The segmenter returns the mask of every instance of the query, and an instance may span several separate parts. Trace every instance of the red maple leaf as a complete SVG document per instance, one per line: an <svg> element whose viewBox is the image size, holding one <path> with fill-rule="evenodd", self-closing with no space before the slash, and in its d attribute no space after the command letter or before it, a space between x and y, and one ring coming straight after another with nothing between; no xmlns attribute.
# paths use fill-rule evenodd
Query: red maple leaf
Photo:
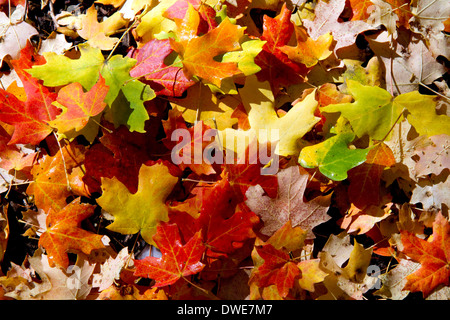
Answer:
<svg viewBox="0 0 450 320"><path fill-rule="evenodd" d="M152 159L151 153L160 154L168 153L166 149L162 150L161 145L156 142L156 136L158 129L159 118L153 117L147 121L145 127L146 133L130 132L124 125L114 129L112 125L104 123L103 136L99 139L100 143L92 145L87 152L84 164L87 173L83 176L83 180L88 187L90 192L101 192L100 182L102 177L110 178L115 177L127 187L131 193L136 193L138 186L138 175L141 165ZM171 172L175 176L179 175Z"/></svg>
<svg viewBox="0 0 450 320"><path fill-rule="evenodd" d="M155 91L156 95L177 96L181 96L186 89L194 84L195 81L186 78L181 67L165 64L166 58L174 52L168 39L162 40L154 39L147 43L140 49L136 50L131 56L137 60L137 64L130 70L130 75L133 77L145 79Z"/></svg>
<svg viewBox="0 0 450 320"><path fill-rule="evenodd" d="M195 233L193 237L184 245L182 244L178 226L174 224L161 223L157 228L157 233L153 238L162 254L162 258L148 257L141 260L135 260L136 271L134 275L153 279L156 281L155 286L160 287L171 285L181 278L198 273L203 269L204 264L200 261L204 253L205 247L202 241L200 232Z"/></svg>
<svg viewBox="0 0 450 320"><path fill-rule="evenodd" d="M439 284L446 286L450 285L450 222L439 212L433 224L433 232L431 241L427 241L419 238L407 231L401 231L401 238L404 248L402 252L415 261L421 263L421 268L407 277L407 283L403 289L413 292L422 291L425 299Z"/></svg>
<svg viewBox="0 0 450 320"><path fill-rule="evenodd" d="M294 282L300 275L300 270L296 263L292 261L287 253L281 250L278 250L270 244L266 244L262 246L256 246L255 248L259 256L264 259L264 263L260 266L257 269L252 275L251 282L255 282L260 287L267 287L271 285L276 285L278 292L282 297L286 297L288 295L290 288L294 287Z"/></svg>
<svg viewBox="0 0 450 320"><path fill-rule="evenodd" d="M279 14L274 19L268 16L264 16L263 25L263 33L260 39L267 41L262 50L255 59L255 63L259 65L262 69L257 75L260 81L269 81L274 91L277 92L281 86L285 86L303 81L303 75L306 75L308 68L302 64L296 63L290 60L286 54L279 49L288 44L291 37L294 32L294 24L290 21L291 13L284 4Z"/></svg>
<svg viewBox="0 0 450 320"><path fill-rule="evenodd" d="M0 121L14 126L15 129L9 144L29 143L37 145L51 133L53 129L46 123L54 119L59 113L58 108L52 104L56 99L56 94L46 87L42 85L42 81L33 78L24 70L36 65L45 63L45 59L36 53L34 48L29 42L26 47L21 50L20 59L11 61L14 68L22 82L28 99L24 102L20 100L12 94L0 88Z"/></svg>
<svg viewBox="0 0 450 320"><path fill-rule="evenodd" d="M163 16L172 20L177 19L184 19L189 6L192 5L194 9L198 11L200 15L201 20L199 24L197 32L200 34L205 33L217 27L218 25L215 19L216 11L211 7L207 4L199 0L179 0L176 2L164 12Z"/></svg>
<svg viewBox="0 0 450 320"><path fill-rule="evenodd" d="M196 219L186 213L174 212L170 220L178 224L184 238L192 237L195 232L202 231L203 241L207 248L207 255L210 257L216 257L232 253L236 250L242 247L245 241L256 236L252 228L259 222L259 218L252 212L235 211L237 203L235 197L234 191L226 179L222 179L216 183L212 187L204 186L200 186L192 191L195 196L190 204L197 208L199 215Z"/></svg>
<svg viewBox="0 0 450 320"><path fill-rule="evenodd" d="M191 140L186 146L187 151L184 155L184 148L180 150L179 156L184 160L178 165L182 171L183 170L188 167L196 174L200 175L204 174L207 175L216 173L212 164L203 157L204 149L212 142L203 140L203 135L210 127L206 125L201 121L188 129L182 114L178 109L173 109L169 111L168 121L167 119L162 121L166 137L163 141L164 145L171 151L178 143L187 143L184 141L172 141L171 135L175 130L182 129L189 133ZM196 154L200 155L201 159L196 159Z"/></svg>

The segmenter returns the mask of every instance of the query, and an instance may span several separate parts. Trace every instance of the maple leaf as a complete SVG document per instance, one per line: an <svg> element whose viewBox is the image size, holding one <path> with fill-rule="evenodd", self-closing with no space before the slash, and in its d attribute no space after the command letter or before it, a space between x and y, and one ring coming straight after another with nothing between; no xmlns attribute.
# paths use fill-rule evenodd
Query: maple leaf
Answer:
<svg viewBox="0 0 450 320"><path fill-rule="evenodd" d="M376 140L382 140L393 126L402 110L398 108L396 104L392 102L392 97L390 93L379 87L369 86L365 86L353 80L347 80L347 91L354 97L355 101L351 103L342 103L329 105L321 109L321 111L327 113L340 112L342 117L346 118L350 123L355 134L359 137L367 134L372 138Z"/></svg>
<svg viewBox="0 0 450 320"><path fill-rule="evenodd" d="M59 150L54 156L45 155L39 162L39 164L34 166L31 171L33 177L33 181L28 187L26 191L28 195L33 195L36 206L46 212L52 209L57 212L62 210L66 204L66 198L74 193L78 195L89 196L89 194L85 188L84 184L80 181L82 174L80 167L83 163L85 150L84 147L73 142ZM68 189L67 180L68 176L70 189Z"/></svg>
<svg viewBox="0 0 450 320"><path fill-rule="evenodd" d="M114 216L114 222L106 227L110 230L124 234L134 234L139 232L147 243L154 244L152 237L156 231L156 227L159 221L168 221L168 210L165 204L165 200L179 179L171 175L168 168L162 163L158 163L150 166L142 165L139 171L139 185L136 193L130 193L126 186L115 177L111 179L107 178L102 178L102 196L97 199L97 203L105 210Z"/></svg>
<svg viewBox="0 0 450 320"><path fill-rule="evenodd" d="M448 154L449 144L449 136L444 134L440 135L436 135L429 137L427 141L414 149L415 153L413 157L416 163L415 168L416 176L425 176L431 174L439 175L444 169L450 167L450 158Z"/></svg>
<svg viewBox="0 0 450 320"><path fill-rule="evenodd" d="M243 200L247 190L250 186L260 185L261 187L268 196L272 198L276 197L278 188L278 183L275 175L262 175L261 170L263 166L259 163L252 164L248 162L244 164L225 164L225 170L222 172L222 176L228 180L233 189L238 200Z"/></svg>
<svg viewBox="0 0 450 320"><path fill-rule="evenodd" d="M182 171L187 167L191 169L195 173L199 175L205 174L206 175L216 173L211 163L206 159L201 159L201 162L197 160L195 155L201 154L203 156L205 149L210 143L209 141L204 141L203 138L204 133L210 128L200 121L192 127L188 129L181 112L175 109L169 111L169 120L163 120L163 127L167 137L163 141L167 148L171 150L179 143L186 143L188 144L181 149L179 155L182 160L178 165ZM174 131L179 129L186 130L191 138L191 143L183 142L172 141L172 134Z"/></svg>
<svg viewBox="0 0 450 320"><path fill-rule="evenodd" d="M204 3L200 0L178 0L164 12L164 16L172 20L185 18L186 14L189 9L189 6L192 6L199 14L201 19L197 28L199 34L205 33L219 26L215 19L216 15L216 11L211 7L208 4Z"/></svg>
<svg viewBox="0 0 450 320"><path fill-rule="evenodd" d="M135 51L132 56L137 60L136 64L130 71L130 75L137 78L142 77L149 82L158 95L177 96L181 96L184 91L195 83L193 80L189 80L182 71L181 68L173 65L166 65L164 61L172 52L174 52L170 45L170 41L168 39L162 40L153 39L147 43L141 48Z"/></svg>
<svg viewBox="0 0 450 320"><path fill-rule="evenodd" d="M421 84L429 85L435 80L440 77L446 72L444 67L440 64L429 50L427 50L427 45L422 41L421 36L398 29L398 39L394 48L390 47L391 37L387 30L376 35L366 37L372 50L376 56L380 58L383 62L386 87L391 88L393 95L411 92L415 90L418 91Z"/></svg>
<svg viewBox="0 0 450 320"><path fill-rule="evenodd" d="M267 244L255 247L257 253L265 262L256 269L252 271L250 282L251 284L253 282L260 287L267 287L271 285L275 285L281 297L286 297L301 273L299 268L295 262L291 261L289 254L284 252L285 251L275 249L271 244Z"/></svg>
<svg viewBox="0 0 450 320"><path fill-rule="evenodd" d="M111 16L99 23L97 20L97 10L93 4L86 12L85 16L82 20L82 28L77 32L83 39L88 40L88 42L92 47L96 47L102 50L111 50L114 46L119 40L119 38L112 38L108 36L116 32L117 30L127 25L128 21L123 18L121 12L116 12Z"/></svg>
<svg viewBox="0 0 450 320"><path fill-rule="evenodd" d="M260 231L266 235L271 235L283 226L289 219L294 227L298 226L308 231L307 238L314 238L312 230L314 227L330 219L327 214L329 202L329 199L323 198L317 198L307 202L303 200L305 190L307 186L309 178L309 174L300 174L299 166L292 166L277 173L278 185L278 196L273 199L263 195L264 190L258 185L249 188L246 193L247 200L245 202L248 207L254 212L260 216L264 223L264 227Z"/></svg>
<svg viewBox="0 0 450 320"><path fill-rule="evenodd" d="M8 145L9 140L10 142L11 136L0 126L0 168L9 171L12 169L19 171L25 168L32 167L37 154L28 150L23 146L12 145Z"/></svg>
<svg viewBox="0 0 450 320"><path fill-rule="evenodd" d="M207 125L212 128L216 128L216 124L218 130L223 130L231 127L237 122L236 119L231 118L231 115L240 102L231 95L217 95L207 86L199 82L186 90L186 98L170 98L171 105L175 107L183 113L183 117L187 123L194 123L201 120Z"/></svg>
<svg viewBox="0 0 450 320"><path fill-rule="evenodd" d="M331 0L329 1L319 1L315 7L314 11L315 13L315 17L313 21L306 19L304 21L304 25L307 29L310 36L315 40L320 36L329 32L331 32L336 43L334 50L336 52L340 49L354 44L358 33L375 28L361 20L341 22L338 19L344 9L346 1L344 0Z"/></svg>
<svg viewBox="0 0 450 320"><path fill-rule="evenodd" d="M65 269L69 264L69 260L67 252L71 250L75 250L80 251L88 255L93 249L100 249L105 247L102 241L102 235L98 235L87 231L80 228L81 222L85 219L91 216L94 212L95 206L88 204L82 204L78 197L59 211L50 211L47 217L47 230L40 236L39 245L45 248L49 257L49 262L51 266L58 265Z"/></svg>
<svg viewBox="0 0 450 320"><path fill-rule="evenodd" d="M390 148L385 143L380 143L368 151L366 162L352 169L348 172L349 176L350 184L348 192L350 201L356 206L361 209L370 205L376 205L380 203L380 182L383 171L386 167L393 166L396 162L393 154Z"/></svg>
<svg viewBox="0 0 450 320"><path fill-rule="evenodd" d="M18 11L16 7L16 9L13 13L8 16L5 12L0 12L0 24L2 31L2 44L0 47L0 63L3 63L5 56L9 55L13 59L19 58L21 50L26 47L28 42L31 37L38 34L38 31L30 24L22 20L25 13L25 6L19 6L23 9ZM15 13L19 13L20 16L20 11L22 12L22 17L17 17Z"/></svg>
<svg viewBox="0 0 450 320"><path fill-rule="evenodd" d="M152 117L146 124L145 129L146 133L130 132L127 127L121 126L115 129L111 124L103 123L102 135L99 139L100 143L92 145L87 151L84 163L86 171L83 180L89 188L90 192L101 192L101 177L111 178L115 177L127 187L131 193L135 193L138 188L138 176L141 165L152 159L152 153L163 154L167 152L166 148L156 141L156 136L159 131L158 127L161 122L160 117ZM179 175L174 173L172 175Z"/></svg>
<svg viewBox="0 0 450 320"><path fill-rule="evenodd" d="M450 229L450 224L446 218L439 212L433 224L433 232L431 241L427 241L419 238L407 231L401 231L401 240L404 247L402 252L415 261L421 263L421 268L407 277L407 283L403 289L413 292L422 291L425 298L440 284L448 287L450 276L450 249L449 245Z"/></svg>
<svg viewBox="0 0 450 320"><path fill-rule="evenodd" d="M208 81L220 88L223 79L230 77L241 72L238 68L236 63L229 63L218 62L214 60L215 57L224 53L240 49L239 39L243 36L244 28L232 24L228 18L224 19L217 28L213 29L201 36L196 36L197 29L199 21L198 12L190 5L183 20L176 19L177 25L178 42L171 39L172 48L179 53L182 58L183 70L187 78L191 78L195 75ZM187 23L190 23L188 27Z"/></svg>
<svg viewBox="0 0 450 320"><path fill-rule="evenodd" d="M105 85L105 81L103 77L100 77L99 81L88 92L84 93L82 86L78 83L73 83L62 88L58 93L55 105L64 110L55 120L49 122L50 126L57 128L59 132L64 133L68 132L72 130L79 131L86 126L90 118L95 116L101 113L107 104L103 102L108 92L108 86Z"/></svg>
<svg viewBox="0 0 450 320"><path fill-rule="evenodd" d="M268 80L275 92L278 92L280 86L286 86L295 83L303 82L303 76L307 73L308 69L303 65L290 60L287 54L280 49L288 44L291 37L294 32L294 24L290 21L291 13L284 3L279 14L274 18L269 17L265 14L263 24L263 33L260 39L266 41L261 52L255 59L255 63L263 69L257 75L260 81Z"/></svg>
<svg viewBox="0 0 450 320"><path fill-rule="evenodd" d="M11 61L16 72L23 84L27 97L25 102L23 102L11 93L0 88L0 121L14 126L15 129L9 144L28 143L36 145L48 136L52 131L47 122L53 120L59 113L58 109L51 104L56 100L56 94L49 89L43 86L41 82L31 77L25 70L32 66L44 63L44 59L36 53L34 48L29 41L27 46L21 50L20 59Z"/></svg>
<svg viewBox="0 0 450 320"><path fill-rule="evenodd" d="M306 67L311 67L317 64L321 60L328 58L333 52L329 50L333 42L333 38L330 33L319 36L316 40L311 39L308 35L306 29L302 27L295 26L295 31L297 42L297 47L289 46L285 46L278 48L282 51L288 55L289 59L302 64L306 65Z"/></svg>
<svg viewBox="0 0 450 320"><path fill-rule="evenodd" d="M232 253L241 248L246 240L256 237L253 227L259 222L258 218L253 212L245 211L239 211L236 208L237 203L234 191L227 179L223 179L216 183L213 187L209 187L200 185L193 192L195 195L195 201L186 203L190 206L197 206L192 211L198 211L195 218L188 214L182 215L172 209L172 215L169 221L177 223L184 238L191 238L197 231L202 231L202 240L207 248L206 253L209 257L217 257ZM183 206L179 209L187 211L190 209Z"/></svg>
<svg viewBox="0 0 450 320"><path fill-rule="evenodd" d="M328 139L321 143L303 148L299 156L299 162L303 167L310 168L318 167L321 173L327 177L334 180L339 181L346 179L348 170L359 165L364 162L369 151L368 149L349 149L348 145L355 137L354 133L346 132L348 133L341 133Z"/></svg>
<svg viewBox="0 0 450 320"><path fill-rule="evenodd" d="M177 225L163 223L158 226L153 242L158 246L162 254L162 258L148 257L141 260L134 260L136 268L135 275L137 276L149 278L156 280L155 287L161 287L166 286L174 283L181 278L198 273L203 269L204 265L200 262L205 248L201 240L201 235L199 231L182 246L179 231Z"/></svg>
<svg viewBox="0 0 450 320"><path fill-rule="evenodd" d="M413 91L397 96L394 101L400 108L404 108L407 110L406 117L408 121L416 130L419 134L424 135L431 136L443 134L450 135L450 117L444 114L438 115L436 112L436 102L434 96L420 94L418 91Z"/></svg>
<svg viewBox="0 0 450 320"><path fill-rule="evenodd" d="M100 49L94 48L87 44L83 44L78 46L81 56L77 59L71 59L63 55L58 55L53 52L45 52L44 56L47 63L25 70L35 78L43 80L44 85L51 87L66 85L70 83L80 83L85 90L89 90L97 83L100 76L105 79L105 83L109 88L105 101L116 111L117 106L114 102L121 92L129 103L129 109L124 111L123 98L119 104L121 108L119 118L113 114L112 117L116 125L125 124L129 125L131 131L143 132L145 123L149 118L143 102L155 98L154 91L147 85L135 79L129 74L130 70L135 64L137 60L119 55L112 56L109 60L105 60Z"/></svg>
<svg viewBox="0 0 450 320"><path fill-rule="evenodd" d="M369 19L370 13L369 15L368 10L373 4L371 1L367 0L362 1L356 0L349 0L351 9L353 14L351 19L352 21L359 20L367 20L368 17Z"/></svg>
<svg viewBox="0 0 450 320"><path fill-rule="evenodd" d="M248 115L248 119L251 129L250 131L242 131L231 129L226 129L220 132L222 144L228 148L227 139L240 141L239 135L255 135L260 144L270 142L276 144L275 153L284 156L294 155L298 152L297 140L304 136L320 119L314 115L317 104L314 91L312 92L301 101L297 102L283 117L278 117L274 107L274 97L269 82L259 82L255 76L248 76L244 86L239 92L244 106ZM259 133L266 133L265 135Z"/></svg>

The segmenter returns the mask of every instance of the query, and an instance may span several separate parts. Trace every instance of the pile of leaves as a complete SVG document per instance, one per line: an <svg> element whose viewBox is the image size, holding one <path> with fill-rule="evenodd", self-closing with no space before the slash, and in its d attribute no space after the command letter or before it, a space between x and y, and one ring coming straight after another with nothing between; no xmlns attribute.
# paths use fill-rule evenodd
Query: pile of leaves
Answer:
<svg viewBox="0 0 450 320"><path fill-rule="evenodd" d="M315 1L241 0L141 0L51 1L1 0L0 177L0 299L236 299L450 299L449 148L449 63L450 3L446 0L319 0ZM180 131L190 133L180 153L179 136ZM265 146L273 161L265 161L266 154L252 152ZM270 175L263 172L271 165L278 167ZM261 132L276 132L276 138Z"/></svg>

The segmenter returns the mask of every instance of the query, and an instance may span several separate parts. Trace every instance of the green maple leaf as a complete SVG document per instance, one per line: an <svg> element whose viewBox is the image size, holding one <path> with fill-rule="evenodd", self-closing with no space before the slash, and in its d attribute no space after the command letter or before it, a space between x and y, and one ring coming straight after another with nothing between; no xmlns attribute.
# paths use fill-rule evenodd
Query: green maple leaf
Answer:
<svg viewBox="0 0 450 320"><path fill-rule="evenodd" d="M137 60L119 55L112 56L111 59L105 61L100 49L90 47L89 45L83 44L79 46L81 57L77 59L71 59L63 55L58 55L53 52L49 52L43 53L47 63L25 70L35 78L43 80L45 86L53 87L65 85L77 82L81 84L85 90L90 90L97 81L100 73L105 80L106 85L109 86L109 91L104 101L112 108L114 102L121 92L129 103L129 109L128 116L124 119L120 117L113 117L115 125L127 124L132 131L144 132L144 124L149 118L144 106L144 101L150 100L155 97L154 91L148 86L132 78L128 73L135 64ZM121 112L122 115L127 114L127 112ZM114 114L116 110L110 111Z"/></svg>
<svg viewBox="0 0 450 320"><path fill-rule="evenodd" d="M386 135L395 123L401 111L393 104L393 100L391 94L385 90L379 87L369 86L365 86L354 80L348 80L347 83L348 92L354 97L355 101L351 103L346 103L332 104L322 108L322 112L331 113L340 112L342 117L346 118L350 123L355 133L359 138L367 134L373 139L378 140L382 140Z"/></svg>
<svg viewBox="0 0 450 320"><path fill-rule="evenodd" d="M299 162L303 167L310 168L318 167L320 172L332 180L340 181L347 178L347 171L354 167L355 167L364 162L369 151L369 149L349 149L348 146L353 140L356 134L347 132L348 133L341 133L328 139L321 143L303 148L299 157Z"/></svg>

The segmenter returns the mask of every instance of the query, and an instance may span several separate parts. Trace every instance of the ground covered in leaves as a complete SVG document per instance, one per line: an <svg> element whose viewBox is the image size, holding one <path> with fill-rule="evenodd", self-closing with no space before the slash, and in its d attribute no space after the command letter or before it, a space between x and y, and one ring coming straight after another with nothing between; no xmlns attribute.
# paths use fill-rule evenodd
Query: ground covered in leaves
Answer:
<svg viewBox="0 0 450 320"><path fill-rule="evenodd" d="M449 146L450 124L449 115L450 3L446 0L316 0L312 1L246 0L145 0L53 1L1 0L0 25L0 201L0 299L250 299L309 300L450 299Z"/></svg>

